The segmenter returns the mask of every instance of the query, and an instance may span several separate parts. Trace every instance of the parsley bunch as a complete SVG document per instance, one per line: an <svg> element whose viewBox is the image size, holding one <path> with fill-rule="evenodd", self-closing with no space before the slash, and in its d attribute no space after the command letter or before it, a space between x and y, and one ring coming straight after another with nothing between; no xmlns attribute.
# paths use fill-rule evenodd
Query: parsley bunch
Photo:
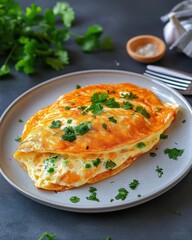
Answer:
<svg viewBox="0 0 192 240"><path fill-rule="evenodd" d="M33 3L24 11L16 1L12 0L0 0L0 21L1 25L0 32L0 56L6 57L6 58L3 64L0 68L0 76L10 73L10 69L9 64L10 60L14 62L16 71L21 71L27 74L31 74L35 72L37 67L47 65L56 70L60 70L64 69L65 65L69 64L69 55L64 45L72 36L75 37L75 41L81 48L85 52L91 52L101 50L112 50L114 46L109 36L101 40L101 36L103 32L103 28L101 26L97 25L90 26L84 35L78 35L70 31L70 29L75 18L75 13L68 3L64 2L57 2L53 9L48 8L43 12L40 6ZM61 26L56 25L60 21L63 25Z"/></svg>

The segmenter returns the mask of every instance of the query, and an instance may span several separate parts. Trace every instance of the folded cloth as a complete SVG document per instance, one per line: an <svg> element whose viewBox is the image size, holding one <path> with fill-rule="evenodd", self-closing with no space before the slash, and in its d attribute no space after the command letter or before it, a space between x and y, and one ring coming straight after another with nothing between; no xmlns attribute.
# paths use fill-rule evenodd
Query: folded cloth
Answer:
<svg viewBox="0 0 192 240"><path fill-rule="evenodd" d="M192 0L186 0L188 1L183 1L174 6L169 12L169 13L166 14L160 18L162 22L167 22L169 19L169 14L171 13L175 13L175 16L178 18L185 18L192 17Z"/></svg>
<svg viewBox="0 0 192 240"><path fill-rule="evenodd" d="M190 31L187 31L180 36L170 47L171 51L173 49L179 52L182 52L189 57L192 58L192 30L188 30Z"/></svg>

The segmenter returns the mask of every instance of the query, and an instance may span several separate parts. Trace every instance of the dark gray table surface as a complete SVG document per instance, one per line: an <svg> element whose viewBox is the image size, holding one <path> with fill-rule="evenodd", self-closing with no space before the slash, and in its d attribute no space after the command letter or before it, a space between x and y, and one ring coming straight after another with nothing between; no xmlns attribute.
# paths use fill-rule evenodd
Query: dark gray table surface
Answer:
<svg viewBox="0 0 192 240"><path fill-rule="evenodd" d="M192 170L184 179L169 191L158 197L144 204L120 211L105 213L89 214L66 212L42 205L27 198L18 192L11 186L6 181L1 175L0 178L0 240L36 240L44 232L56 233L57 239L64 240L80 239L78 240L103 240L105 236L109 236L114 240L155 240L192 240ZM56 76L67 73L81 70L94 69L112 69L125 70L139 73L143 73L146 66L131 59L127 54L125 48L126 43L131 37L142 34L151 34L163 38L162 30L164 25L160 20L160 16L168 12L173 6L179 2L178 0L139 0L135 1L127 0L99 0L95 1L85 0L70 0L69 2L76 12L76 19L73 30L79 33L83 33L88 26L96 23L104 26L104 33L112 37L116 47L113 52L88 54L81 53L78 48L74 43L67 44L71 55L71 64L61 71L47 70L43 69L33 76L27 76L21 73L13 72L13 75L3 78L0 82L0 115L5 110L12 101L25 91L37 84ZM173 67L188 72L192 72L192 60L183 55L167 50L165 57L155 65ZM55 0L36 0L34 1L44 8L53 6L56 2ZM27 7L32 1L19 0L23 7ZM187 97L187 99L192 105L192 97ZM0 58L0 63L4 60Z"/></svg>

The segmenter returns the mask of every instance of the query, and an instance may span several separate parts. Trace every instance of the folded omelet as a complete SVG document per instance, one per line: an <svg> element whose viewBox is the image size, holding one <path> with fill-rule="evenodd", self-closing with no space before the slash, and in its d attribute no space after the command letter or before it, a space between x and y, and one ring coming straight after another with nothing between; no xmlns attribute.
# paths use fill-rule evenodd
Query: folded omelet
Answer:
<svg viewBox="0 0 192 240"><path fill-rule="evenodd" d="M178 110L178 106L174 104L162 103L155 94L149 90L127 83L121 83L119 84L108 84L92 85L76 89L62 96L51 105L39 111L26 122L23 132L20 145L14 154L14 158L25 168L37 188L57 191L61 191L81 186L88 183L94 183L100 181L118 173L129 166L138 157L153 148L160 141L160 136L170 125L175 118Z"/></svg>

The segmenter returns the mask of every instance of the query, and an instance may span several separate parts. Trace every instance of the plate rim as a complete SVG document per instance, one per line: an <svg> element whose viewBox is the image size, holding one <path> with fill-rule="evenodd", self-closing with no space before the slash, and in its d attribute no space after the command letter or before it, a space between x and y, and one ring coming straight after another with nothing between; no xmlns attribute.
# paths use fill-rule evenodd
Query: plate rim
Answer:
<svg viewBox="0 0 192 240"><path fill-rule="evenodd" d="M135 201L126 203L121 202L121 204L115 202L112 207L109 203L108 206L100 206L96 207L90 206L84 207L76 205L67 204L63 205L59 203L55 204L56 203L46 201L37 196L26 191L20 187L11 180L9 178L4 172L2 168L2 164L0 161L0 172L6 181L19 192L30 199L50 207L56 208L62 210L73 212L91 213L106 212L115 211L123 209L128 208L142 204L159 196L168 191L184 178L192 168L192 160L182 171L180 175L178 175L176 180L174 179L169 182L168 186L166 185L163 189L160 187L155 191L139 198ZM38 89L55 81L58 81L62 79L65 81L65 79L74 75L85 74L100 74L102 73L130 75L144 78L145 79L150 82L150 81L166 89L171 92L185 104L192 115L192 108L188 101L178 92L168 86L167 85L152 79L141 74L124 70L104 69L93 69L89 70L76 71L60 75L44 81L32 87L25 91L21 94L10 104L8 106L5 110L1 116L0 121L0 127L7 115L17 102L29 94Z"/></svg>

